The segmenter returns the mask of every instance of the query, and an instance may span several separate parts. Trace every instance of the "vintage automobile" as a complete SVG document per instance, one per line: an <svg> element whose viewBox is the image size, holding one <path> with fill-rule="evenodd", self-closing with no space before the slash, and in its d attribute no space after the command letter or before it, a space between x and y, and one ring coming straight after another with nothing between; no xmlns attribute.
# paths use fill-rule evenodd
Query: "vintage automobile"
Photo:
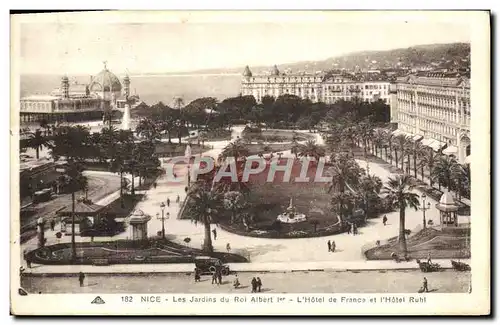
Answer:
<svg viewBox="0 0 500 325"><path fill-rule="evenodd" d="M220 259L207 256L196 256L194 260L195 266L201 274L211 274L215 272L218 268L221 270L222 275L228 275L230 274L230 270L228 265L224 265Z"/></svg>

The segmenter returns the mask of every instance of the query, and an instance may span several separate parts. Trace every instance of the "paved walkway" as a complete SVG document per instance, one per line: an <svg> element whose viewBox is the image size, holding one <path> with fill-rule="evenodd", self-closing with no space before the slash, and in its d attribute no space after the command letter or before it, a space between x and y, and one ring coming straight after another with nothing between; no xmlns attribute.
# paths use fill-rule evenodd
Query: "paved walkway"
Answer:
<svg viewBox="0 0 500 325"><path fill-rule="evenodd" d="M250 260L252 264L234 265L235 270L240 267L247 268L308 269L313 269L329 267L334 268L370 269L402 267L406 268L405 264L416 266L416 263L395 263L391 261L366 261L362 251L367 244L397 236L399 224L399 212L395 211L387 214L388 221L386 227L382 223L382 218L370 219L365 227L360 228L357 237L346 233L324 237L292 239L271 239L240 236L217 228L217 239L213 240L214 250L219 251L225 251L227 242L232 248L231 252L243 255ZM145 200L138 204L137 208L154 217L148 224L148 235L154 235L162 229L161 220L156 218L157 213L161 214L160 204L170 197L171 205L164 210L170 214L170 218L165 221L166 237L176 243L185 245L184 240L187 236L191 239L190 247L201 248L204 236L204 229L202 224L196 225L189 220L177 220L180 204L174 203L178 194L183 201L186 195L184 190L186 183L167 183L166 178L159 178L156 188L152 188L147 191ZM422 225L422 212L407 208L406 215L406 229L414 229ZM165 265L159 266L143 265L137 266L129 265L125 268L145 272L151 270L175 268L180 266ZM376 163L370 163L370 172L379 176L384 183L390 175L388 171ZM435 207L436 202L428 198L432 208L426 212L426 220L433 220L435 225L439 225L439 213ZM218 141L211 144L215 148L202 155L216 157L229 141ZM109 270L116 268L122 268L126 266L110 266L104 267L80 266L73 268L83 269L87 268ZM327 245L327 240L335 240L337 249L335 253L328 252ZM118 238L130 238L130 234L126 232L112 238L95 238L95 240L112 240ZM232 140L240 135L243 127L237 125L233 129ZM187 167L179 166L179 175L187 172ZM315 133L319 144L324 143L320 135ZM359 165L365 168L367 162L358 160ZM56 267L39 266L40 271ZM89 241L91 238L79 238L79 241ZM450 262L443 261L443 265Z"/></svg>

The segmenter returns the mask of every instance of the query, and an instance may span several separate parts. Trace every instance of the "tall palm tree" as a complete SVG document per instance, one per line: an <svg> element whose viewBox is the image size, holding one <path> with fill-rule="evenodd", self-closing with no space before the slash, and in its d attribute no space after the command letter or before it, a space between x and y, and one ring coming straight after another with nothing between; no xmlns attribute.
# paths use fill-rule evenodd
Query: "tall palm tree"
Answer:
<svg viewBox="0 0 500 325"><path fill-rule="evenodd" d="M390 132L386 132L385 137L384 146L385 152L385 156L386 160L389 159L391 166L392 164L392 160L393 142L393 136ZM388 157L388 148L390 153Z"/></svg>
<svg viewBox="0 0 500 325"><path fill-rule="evenodd" d="M420 164L422 180L424 180L424 166L425 168L426 166L430 173L432 172L439 156L432 148L427 148L422 152ZM432 188L433 184L433 178L431 174L429 178L430 184L429 184Z"/></svg>
<svg viewBox="0 0 500 325"><path fill-rule="evenodd" d="M407 175L398 175L394 177L389 177L386 183L382 190L382 193L387 194L386 198L395 209L399 209L400 218L399 223L399 242L401 250L405 255L407 253L407 249L405 229L405 210L409 207L418 210L420 203L418 194L412 192L415 186L413 177Z"/></svg>
<svg viewBox="0 0 500 325"><path fill-rule="evenodd" d="M355 205L358 199L354 193L348 191L346 192L339 192L333 193L331 200L331 210L339 215L342 222L347 220Z"/></svg>
<svg viewBox="0 0 500 325"><path fill-rule="evenodd" d="M370 211L370 202L378 197L378 195L383 185L382 181L378 176L374 175L366 174L361 177L358 186L359 191L359 195L364 201L364 205L365 214L368 215Z"/></svg>
<svg viewBox="0 0 500 325"><path fill-rule="evenodd" d="M394 138L395 146L395 151L394 149L395 155L396 167L398 167L398 152L399 150L401 161L401 169L404 170L404 156L407 149L408 140L406 135L402 134L399 135Z"/></svg>
<svg viewBox="0 0 500 325"><path fill-rule="evenodd" d="M454 156L441 155L437 161L434 167L431 172L431 176L438 180L439 184L442 184L447 187L449 191L453 190L454 181L456 176L459 172L460 166Z"/></svg>
<svg viewBox="0 0 500 325"><path fill-rule="evenodd" d="M415 180L417 177L417 166L418 168L417 160L421 160L424 155L426 155L426 147L421 144L421 142L417 141L413 143L412 152L413 160L414 176Z"/></svg>
<svg viewBox="0 0 500 325"><path fill-rule="evenodd" d="M373 141L375 148L375 154L378 158L379 149L382 149L383 146L385 141L386 135L385 131L381 129L378 129L374 132L373 137ZM382 153L379 155L382 156Z"/></svg>
<svg viewBox="0 0 500 325"><path fill-rule="evenodd" d="M457 192L459 196L459 200L461 200L462 196L466 196L466 197L470 198L471 182L470 175L471 177L470 169L470 165L468 164L463 164L465 165L460 165L456 170L454 177L455 185Z"/></svg>
<svg viewBox="0 0 500 325"><path fill-rule="evenodd" d="M192 203L188 207L188 214L193 221L200 222L204 225L204 236L203 251L207 253L213 253L213 247L211 237L211 223L217 223L217 216L219 215L219 211L221 207L221 194L215 191L205 189L207 188L193 186L188 193L188 196Z"/></svg>
<svg viewBox="0 0 500 325"><path fill-rule="evenodd" d="M318 162L320 158L325 156L325 151L324 147L319 145L313 140L308 140L305 144L299 147L299 151L298 156L301 157L312 157Z"/></svg>
<svg viewBox="0 0 500 325"><path fill-rule="evenodd" d="M229 191L224 194L223 199L223 204L225 209L231 212L231 218L230 223L232 224L235 222L237 213L243 209L245 205L245 200L243 194L237 191Z"/></svg>
<svg viewBox="0 0 500 325"><path fill-rule="evenodd" d="M356 185L359 181L361 173L361 169L354 159L350 154L346 153L337 153L330 158L330 162L332 165L329 169L329 173L331 173L333 177L333 182L329 190L330 191L335 187L337 187L338 191L342 193L346 191L346 184Z"/></svg>
<svg viewBox="0 0 500 325"><path fill-rule="evenodd" d="M88 188L88 181L86 177L82 174L83 168L80 164L70 161L67 166L64 174L64 178L66 182L65 186L71 191L72 207L72 211L71 215L72 221L72 233L71 237L72 251L72 260L74 261L76 258L76 253L75 230L75 192L79 191L79 190Z"/></svg>
<svg viewBox="0 0 500 325"><path fill-rule="evenodd" d="M42 148L47 146L48 145L48 141L47 137L45 137L40 129L38 129L34 132L32 132L28 134L28 140L27 147L34 149L35 149L36 153L36 159L39 159L39 152Z"/></svg>

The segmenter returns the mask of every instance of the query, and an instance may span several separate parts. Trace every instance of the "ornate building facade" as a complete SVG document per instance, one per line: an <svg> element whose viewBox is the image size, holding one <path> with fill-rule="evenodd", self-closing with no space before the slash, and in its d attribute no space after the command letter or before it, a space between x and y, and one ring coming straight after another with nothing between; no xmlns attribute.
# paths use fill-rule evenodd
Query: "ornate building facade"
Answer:
<svg viewBox="0 0 500 325"><path fill-rule="evenodd" d="M330 104L340 100L344 100L348 101L358 99L371 102L381 100L388 104L390 103L390 82L385 80L366 75L353 74L342 71L323 73L309 74L303 73L293 74L281 73L275 65L269 74L253 75L248 66L244 69L241 85L241 94L244 96L249 95L254 96L257 102L261 102L263 96L272 96L276 98L282 95L295 95L303 99L308 99L314 102L322 102Z"/></svg>
<svg viewBox="0 0 500 325"><path fill-rule="evenodd" d="M20 105L20 113L21 123L45 121L49 123L56 122L75 122L85 120L95 120L102 119L104 111L110 109L123 109L127 103L134 99L130 94L130 78L126 75L122 82L112 72L108 70L105 63L104 69L95 76L90 78L90 83L86 84L70 83L68 77L64 76L61 79L60 87L56 89L47 95L34 95L21 98Z"/></svg>
<svg viewBox="0 0 500 325"><path fill-rule="evenodd" d="M396 89L396 107L391 107L391 121L398 123L398 128L395 132L421 137L422 144L432 147L436 151L441 150L446 154L456 156L460 163L466 163L470 154L470 120L471 116L470 103L470 80L456 74L434 73L422 73L398 78Z"/></svg>

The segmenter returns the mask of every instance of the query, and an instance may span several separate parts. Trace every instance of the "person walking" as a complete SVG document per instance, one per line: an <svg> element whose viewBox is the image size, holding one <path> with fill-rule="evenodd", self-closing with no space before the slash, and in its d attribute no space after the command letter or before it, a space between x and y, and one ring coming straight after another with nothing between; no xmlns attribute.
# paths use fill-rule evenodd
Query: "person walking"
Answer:
<svg viewBox="0 0 500 325"><path fill-rule="evenodd" d="M84 285L85 276L83 272L79 272L79 277L78 275L80 287L83 287Z"/></svg>
<svg viewBox="0 0 500 325"><path fill-rule="evenodd" d="M422 293L423 292L429 292L428 287L428 282L425 276L423 279Z"/></svg>
<svg viewBox="0 0 500 325"><path fill-rule="evenodd" d="M153 184L154 189L156 189L157 185L157 184L155 181Z"/></svg>
<svg viewBox="0 0 500 325"><path fill-rule="evenodd" d="M168 197L166 203L167 201L167 207L170 207L170 200Z"/></svg>
<svg viewBox="0 0 500 325"><path fill-rule="evenodd" d="M331 252L335 252L336 246L335 241L332 241L331 244Z"/></svg>
<svg viewBox="0 0 500 325"><path fill-rule="evenodd" d="M229 243L227 243L226 248L227 252L230 253L231 247Z"/></svg>
<svg viewBox="0 0 500 325"><path fill-rule="evenodd" d="M212 231L214 239L215 241L217 237L217 232L215 228L212 230Z"/></svg>
<svg viewBox="0 0 500 325"><path fill-rule="evenodd" d="M217 274L218 284L222 284L222 271L220 268L217 272Z"/></svg>
<svg viewBox="0 0 500 325"><path fill-rule="evenodd" d="M383 220L383 225L386 226L387 220L388 220L386 215L384 215Z"/></svg>
<svg viewBox="0 0 500 325"><path fill-rule="evenodd" d="M215 271L214 271L212 275L212 284L216 283L217 285L217 275Z"/></svg>
<svg viewBox="0 0 500 325"><path fill-rule="evenodd" d="M256 281L257 289L258 292L261 292L262 282L260 278L261 277L257 277Z"/></svg>
<svg viewBox="0 0 500 325"><path fill-rule="evenodd" d="M331 252L331 247L332 249L331 242L329 239L327 243L328 247L328 252Z"/></svg>
<svg viewBox="0 0 500 325"><path fill-rule="evenodd" d="M53 218L50 222L50 227L51 231L54 231L55 227L55 221Z"/></svg>
<svg viewBox="0 0 500 325"><path fill-rule="evenodd" d="M178 195L177 194L176 203L180 203L180 196Z"/></svg>
<svg viewBox="0 0 500 325"><path fill-rule="evenodd" d="M431 264L431 254L429 251L428 256L427 262L430 264Z"/></svg>
<svg viewBox="0 0 500 325"><path fill-rule="evenodd" d="M255 277L253 277L253 279L251 281L252 293L255 293L257 289L257 281Z"/></svg>
<svg viewBox="0 0 500 325"><path fill-rule="evenodd" d="M347 234L351 234L352 225L349 223L347 225Z"/></svg>
<svg viewBox="0 0 500 325"><path fill-rule="evenodd" d="M235 279L233 283L233 286L236 290L240 285L240 283L237 275L235 275Z"/></svg>

